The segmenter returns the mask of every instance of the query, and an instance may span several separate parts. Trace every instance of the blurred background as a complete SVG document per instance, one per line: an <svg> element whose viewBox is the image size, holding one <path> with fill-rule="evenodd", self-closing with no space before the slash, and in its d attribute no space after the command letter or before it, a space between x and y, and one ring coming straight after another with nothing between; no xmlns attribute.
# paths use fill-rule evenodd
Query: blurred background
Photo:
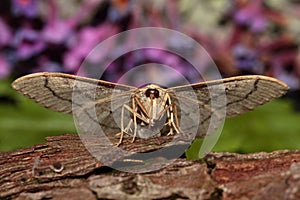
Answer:
<svg viewBox="0 0 300 200"><path fill-rule="evenodd" d="M271 151L279 149L300 149L300 56L299 52L300 32L300 0L216 0L212 1L204 0L99 0L70 0L66 1L52 0L43 1L33 0L0 0L0 151L7 151L43 142L46 136L77 132L72 117L45 109L18 94L10 88L10 84L16 78L26 74L44 71L51 71L77 74L80 66L84 59L98 43L120 32L134 28L152 26L169 28L186 34L201 44L205 48L216 64L223 77L229 77L238 75L261 74L277 78L288 84L291 88L288 94L282 98L271 102L253 111L238 117L227 119L221 137L213 150L243 153L262 151ZM164 64L172 67L179 71L191 82L197 82L200 77L195 77L188 63L172 54L164 51L154 51L148 49L129 53L114 61L107 69L102 78L109 81L117 82L123 74L135 66L150 62ZM187 153L190 159L196 157L201 141L197 139ZM182 49L188 49L188 44L177 40L163 44ZM104 56L110 56L113 52L103 52ZM88 75L87 71L80 71L81 75ZM209 71L209 64L205 70Z"/></svg>

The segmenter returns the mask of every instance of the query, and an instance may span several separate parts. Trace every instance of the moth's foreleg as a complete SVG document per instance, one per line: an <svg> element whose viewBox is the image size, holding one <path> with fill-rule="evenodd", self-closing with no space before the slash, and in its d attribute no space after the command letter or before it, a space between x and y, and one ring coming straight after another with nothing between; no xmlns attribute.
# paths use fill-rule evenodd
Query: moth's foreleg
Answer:
<svg viewBox="0 0 300 200"><path fill-rule="evenodd" d="M136 107L140 108L142 112L146 117L147 118L149 119L150 118L150 114L144 106L139 99L140 98L138 98L135 96L132 97L132 102L134 102Z"/></svg>

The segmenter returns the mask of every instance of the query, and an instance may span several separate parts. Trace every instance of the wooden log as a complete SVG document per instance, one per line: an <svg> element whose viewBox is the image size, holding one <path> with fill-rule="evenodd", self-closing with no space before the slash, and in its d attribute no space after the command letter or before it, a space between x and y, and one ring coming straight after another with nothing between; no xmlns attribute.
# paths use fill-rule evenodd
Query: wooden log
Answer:
<svg viewBox="0 0 300 200"><path fill-rule="evenodd" d="M116 170L106 166L93 157L86 149L77 135L63 135L59 136L47 137L47 142L30 147L7 152L0 152L0 199L82 199L86 200L93 199L300 199L300 151L285 150L268 153L241 154L227 153L208 153L203 161L197 160L189 161L184 158L175 159L167 167L145 173L132 173ZM135 143L124 143L123 149L142 149L142 143L138 141ZM153 150L157 140L151 140ZM144 153L150 150L146 147ZM161 145L161 140L157 147Z"/></svg>

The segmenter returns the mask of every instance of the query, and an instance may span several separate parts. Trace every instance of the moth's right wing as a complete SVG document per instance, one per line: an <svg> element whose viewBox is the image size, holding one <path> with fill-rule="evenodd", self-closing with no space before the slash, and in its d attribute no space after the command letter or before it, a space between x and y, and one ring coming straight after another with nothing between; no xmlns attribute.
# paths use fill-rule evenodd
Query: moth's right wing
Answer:
<svg viewBox="0 0 300 200"><path fill-rule="evenodd" d="M97 120L99 124L105 127L105 131L117 128L112 120L111 104L118 113L122 105L129 101L131 92L137 88L134 87L117 84L105 81L65 74L61 73L42 72L24 76L19 78L12 83L12 87L20 93L46 108L59 112L70 114L74 114L77 120L83 120L82 122L77 122L88 128L89 121L84 121L87 120ZM95 111L96 117L91 115L91 111ZM84 114L81 117L80 114Z"/></svg>

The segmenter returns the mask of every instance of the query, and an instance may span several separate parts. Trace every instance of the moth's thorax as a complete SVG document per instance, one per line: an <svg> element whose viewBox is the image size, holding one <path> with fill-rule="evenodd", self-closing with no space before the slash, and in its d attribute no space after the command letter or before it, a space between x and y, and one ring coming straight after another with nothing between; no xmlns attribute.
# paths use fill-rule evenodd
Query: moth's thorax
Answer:
<svg viewBox="0 0 300 200"><path fill-rule="evenodd" d="M137 98L136 99L135 101L139 101L142 105L142 106L147 113L147 115L151 122L151 120L155 120L159 118L159 114L164 110L165 103L165 99L164 99L167 92L166 89L163 88L155 84L149 84L136 90L133 95Z"/></svg>

